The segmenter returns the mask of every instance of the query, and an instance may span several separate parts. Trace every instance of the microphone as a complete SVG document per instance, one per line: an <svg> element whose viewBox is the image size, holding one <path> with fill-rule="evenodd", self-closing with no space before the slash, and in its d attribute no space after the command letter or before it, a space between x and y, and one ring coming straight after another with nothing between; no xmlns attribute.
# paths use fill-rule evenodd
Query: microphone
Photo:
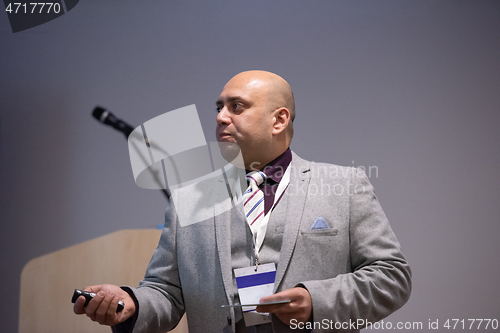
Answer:
<svg viewBox="0 0 500 333"><path fill-rule="evenodd" d="M129 135L133 132L134 128L128 124L114 116L111 112L100 106L96 106L92 113L93 117L97 119L101 123L111 126L117 130L125 134L125 135L128 140ZM163 189L161 190L164 194L168 201L170 197L170 191L167 189ZM150 146L150 142L146 142L147 145Z"/></svg>
<svg viewBox="0 0 500 333"><path fill-rule="evenodd" d="M100 106L96 106L93 111L92 115L100 122L104 124L109 125L120 131L125 134L127 138L134 129L133 127L121 120L114 116L111 112Z"/></svg>

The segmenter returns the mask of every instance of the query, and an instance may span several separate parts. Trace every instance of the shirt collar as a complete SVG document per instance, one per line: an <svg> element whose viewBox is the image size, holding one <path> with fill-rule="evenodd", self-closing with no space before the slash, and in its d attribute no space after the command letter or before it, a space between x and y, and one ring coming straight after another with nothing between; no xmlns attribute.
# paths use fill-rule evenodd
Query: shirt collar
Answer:
<svg viewBox="0 0 500 333"><path fill-rule="evenodd" d="M269 163L261 170L268 176L268 178L278 183L280 182L284 174L292 159L292 153L289 147L285 152Z"/></svg>

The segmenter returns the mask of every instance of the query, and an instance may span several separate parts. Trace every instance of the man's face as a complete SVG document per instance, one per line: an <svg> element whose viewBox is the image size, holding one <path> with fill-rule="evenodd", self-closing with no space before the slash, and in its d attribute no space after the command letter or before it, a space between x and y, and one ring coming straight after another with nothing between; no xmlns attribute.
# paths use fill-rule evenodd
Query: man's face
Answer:
<svg viewBox="0 0 500 333"><path fill-rule="evenodd" d="M236 76L227 83L219 97L216 103L218 114L216 132L217 141L221 142L236 143L241 150L247 168L252 162L261 161L261 152L268 148L271 143L273 123L272 110L269 110L267 94L268 90L267 83L262 80Z"/></svg>

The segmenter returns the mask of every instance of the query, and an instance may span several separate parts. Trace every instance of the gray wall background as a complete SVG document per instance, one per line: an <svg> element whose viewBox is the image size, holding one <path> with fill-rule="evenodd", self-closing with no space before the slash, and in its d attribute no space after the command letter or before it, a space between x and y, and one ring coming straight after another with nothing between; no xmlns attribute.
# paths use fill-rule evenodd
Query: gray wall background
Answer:
<svg viewBox="0 0 500 333"><path fill-rule="evenodd" d="M422 321L427 328L428 319L500 318L500 252L499 155L500 129L500 1L473 0L281 1L81 1L71 12L49 23L13 35L6 14L0 14L0 178L1 210L0 235L0 332L17 332L20 272L28 260L117 230L131 228L152 228L163 220L165 201L160 193L135 186L124 136L95 122L89 115L96 104L105 106L130 123L136 126L162 113L194 103L198 109L207 140L215 140L215 101L226 81L237 72L250 69L264 69L278 73L288 80L295 92L297 107L296 129L292 147L302 157L317 161L378 168L370 177L414 272L414 289L409 302L385 321Z"/></svg>

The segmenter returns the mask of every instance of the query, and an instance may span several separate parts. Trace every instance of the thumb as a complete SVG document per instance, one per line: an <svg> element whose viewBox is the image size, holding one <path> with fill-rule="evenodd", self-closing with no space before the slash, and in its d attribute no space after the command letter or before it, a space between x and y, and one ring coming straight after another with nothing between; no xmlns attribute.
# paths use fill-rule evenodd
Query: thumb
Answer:
<svg viewBox="0 0 500 333"><path fill-rule="evenodd" d="M78 297L74 304L74 310L73 308L75 314L85 314L85 312L84 305L86 301L85 297L81 296L79 297Z"/></svg>

